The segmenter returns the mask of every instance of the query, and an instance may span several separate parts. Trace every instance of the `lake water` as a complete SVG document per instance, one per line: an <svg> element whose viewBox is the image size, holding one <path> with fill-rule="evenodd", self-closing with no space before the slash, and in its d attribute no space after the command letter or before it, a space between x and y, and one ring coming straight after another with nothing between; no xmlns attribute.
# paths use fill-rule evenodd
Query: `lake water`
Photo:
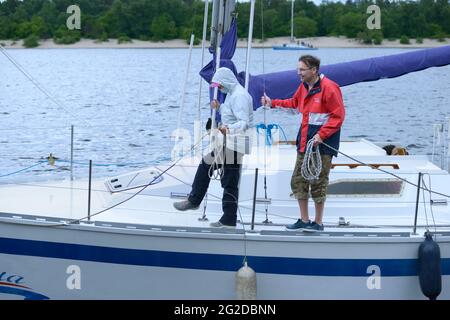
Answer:
<svg viewBox="0 0 450 320"><path fill-rule="evenodd" d="M67 162L57 162L57 166L40 165L20 173L8 176L3 175L31 166L51 153L63 160L70 159L70 125L75 127L75 177L87 176L87 160L94 160L94 176L106 176L128 171L167 161L173 146L170 135L176 129L188 56L188 49L35 49L19 50L8 50L11 56L49 92L62 103L63 108L55 104L40 91L1 54L0 59L0 182L23 181L68 178ZM447 121L450 116L450 65L409 74L398 78L358 84L342 88L346 110L346 118L342 133L342 139L366 138L372 141L392 141L407 147L412 154L432 154L433 124ZM279 51L256 49L252 51L250 72L254 74L295 69L300 52ZM324 65L404 52L409 50L377 48L373 49L321 49L315 52ZM197 110L201 51L194 48L182 120L183 126L191 131ZM272 111L267 116L267 122L281 124L290 139L294 139L299 126L299 117L283 111ZM237 49L234 60L240 72L245 68L246 49ZM209 113L207 86L203 85L202 119L206 119ZM256 112L255 123L263 121L262 112ZM206 53L205 64L210 60ZM118 167L109 164L125 164Z"/></svg>

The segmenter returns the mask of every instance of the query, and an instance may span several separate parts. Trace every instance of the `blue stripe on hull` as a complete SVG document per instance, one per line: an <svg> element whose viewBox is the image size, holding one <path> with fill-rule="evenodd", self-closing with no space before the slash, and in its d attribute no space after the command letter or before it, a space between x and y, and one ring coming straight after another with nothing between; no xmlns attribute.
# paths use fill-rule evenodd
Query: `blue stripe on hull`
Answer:
<svg viewBox="0 0 450 320"><path fill-rule="evenodd" d="M4 238L0 238L0 253L7 254L97 262L141 266L164 267L221 271L236 271L242 266L243 256L237 255L189 253L116 248L29 240ZM271 257L249 256L248 261L250 266L258 273L316 276L368 276L367 267L371 265L376 265L380 267L382 276L417 276L417 259L320 259L277 257ZM450 258L441 259L442 275L450 275Z"/></svg>

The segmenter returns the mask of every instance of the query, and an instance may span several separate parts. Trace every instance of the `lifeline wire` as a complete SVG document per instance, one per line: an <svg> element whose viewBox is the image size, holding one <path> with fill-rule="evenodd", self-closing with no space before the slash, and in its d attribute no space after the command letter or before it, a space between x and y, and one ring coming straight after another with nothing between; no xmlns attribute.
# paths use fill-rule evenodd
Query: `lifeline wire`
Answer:
<svg viewBox="0 0 450 320"><path fill-rule="evenodd" d="M191 153L187 153L186 155L182 157L177 160L171 165L159 174L152 179L149 183L145 185L138 191L132 195L128 198L121 201L109 207L90 215L89 217L92 217L107 211L116 207L126 202L127 202L138 195L151 185L158 179L164 175L164 174L170 170L180 161L189 155ZM83 220L88 218L88 216L86 216L75 220L68 223L65 223L50 225L47 227L65 226L69 224L74 224L78 223ZM207 135L209 133L207 133L201 137L199 142L192 146L190 151L194 150L196 146L202 142L203 137Z"/></svg>
<svg viewBox="0 0 450 320"><path fill-rule="evenodd" d="M322 144L334 151L358 163L363 165L368 166L374 169L393 176L400 180L405 182L415 187L419 187L418 185L393 173L365 163L354 158L336 149L329 145L324 142L322 142ZM429 191L429 192L449 198L450 198L450 195L445 194L425 188L426 187L420 187L421 190Z"/></svg>
<svg viewBox="0 0 450 320"><path fill-rule="evenodd" d="M355 228L363 227L376 228L380 228L388 226L392 226L390 225L361 225L353 224L352 227ZM176 180L186 185L187 186L191 186L191 184L177 177L170 174L171 173L167 173L165 174ZM296 218L292 218L292 217L280 214L276 214L272 212L271 215L277 217L289 219L298 219ZM218 200L222 199L221 198L221 197L214 194L208 192L206 195ZM242 205L238 205L238 207L243 209L252 210L252 207ZM412 226L408 225L396 225L399 227L406 227L408 228ZM265 213L265 211L255 209L255 212L260 213ZM446 227L450 226L450 225L444 225L444 227ZM159 170L159 169L160 168L156 167L155 168Z"/></svg>
<svg viewBox="0 0 450 320"><path fill-rule="evenodd" d="M429 197L431 203L431 191L430 193L431 187L431 176L427 173L425 174L423 174L421 178L423 186L424 184L425 188L427 188L429 192ZM426 209L425 194L425 192L422 192L423 196L424 209L426 221L426 228L428 232L429 230L429 226L428 217ZM435 241L436 239L437 228L436 223L434 217L433 209L432 205L430 205L430 209L431 217L433 221L434 231ZM429 183L429 187L425 184L424 175L428 175Z"/></svg>
<svg viewBox="0 0 450 320"><path fill-rule="evenodd" d="M46 161L40 161L28 167L21 169L17 171L2 175L0 175L0 178L13 175L27 170L40 165L45 162L48 162Z"/></svg>

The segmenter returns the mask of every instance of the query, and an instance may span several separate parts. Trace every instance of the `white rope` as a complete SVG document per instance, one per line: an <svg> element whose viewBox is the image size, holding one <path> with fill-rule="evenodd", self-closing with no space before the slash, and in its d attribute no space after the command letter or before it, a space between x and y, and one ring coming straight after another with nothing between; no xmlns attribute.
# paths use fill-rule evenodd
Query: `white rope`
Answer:
<svg viewBox="0 0 450 320"><path fill-rule="evenodd" d="M309 181L318 180L322 169L322 162L320 153L319 146L315 147L314 151L314 140L312 139L308 141L305 151L305 155L302 163L301 170L301 174L305 179Z"/></svg>
<svg viewBox="0 0 450 320"><path fill-rule="evenodd" d="M212 179L216 180L220 180L223 176L224 172L224 167L225 141L225 136L217 129L211 129L211 140L210 151L213 155L213 159L210 167L208 172L208 176ZM221 167L218 166L221 165Z"/></svg>

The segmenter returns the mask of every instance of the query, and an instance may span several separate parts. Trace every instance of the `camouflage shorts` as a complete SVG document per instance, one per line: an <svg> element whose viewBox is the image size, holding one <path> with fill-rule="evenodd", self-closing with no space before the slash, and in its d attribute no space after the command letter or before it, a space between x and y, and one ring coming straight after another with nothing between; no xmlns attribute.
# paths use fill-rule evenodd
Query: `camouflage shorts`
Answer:
<svg viewBox="0 0 450 320"><path fill-rule="evenodd" d="M311 182L303 178L301 174L301 168L304 158L304 154L297 154L297 158L295 168L291 180L291 187L294 197L299 200L308 200L310 192L313 199L316 203L323 203L326 198L327 188L329 180L329 174L331 166L332 160L332 156L327 154L321 155L322 163L322 170L320 174L319 179Z"/></svg>

